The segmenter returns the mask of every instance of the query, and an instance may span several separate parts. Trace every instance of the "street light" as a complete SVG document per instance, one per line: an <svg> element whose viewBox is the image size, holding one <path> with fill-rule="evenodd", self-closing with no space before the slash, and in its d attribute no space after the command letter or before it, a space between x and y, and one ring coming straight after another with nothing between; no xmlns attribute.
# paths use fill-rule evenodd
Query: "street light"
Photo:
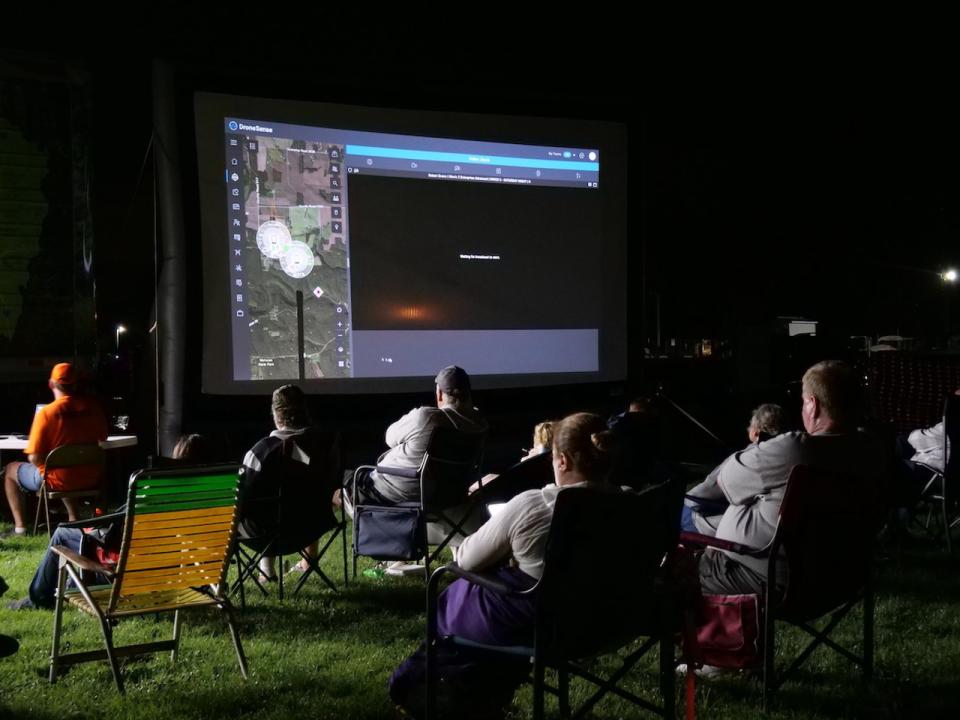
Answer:
<svg viewBox="0 0 960 720"><path fill-rule="evenodd" d="M119 355L119 345L120 335L126 332L126 327L119 323L116 327L116 351Z"/></svg>
<svg viewBox="0 0 960 720"><path fill-rule="evenodd" d="M958 279L958 272L955 268L950 268L941 273L941 277L944 282L951 283L956 283Z"/></svg>

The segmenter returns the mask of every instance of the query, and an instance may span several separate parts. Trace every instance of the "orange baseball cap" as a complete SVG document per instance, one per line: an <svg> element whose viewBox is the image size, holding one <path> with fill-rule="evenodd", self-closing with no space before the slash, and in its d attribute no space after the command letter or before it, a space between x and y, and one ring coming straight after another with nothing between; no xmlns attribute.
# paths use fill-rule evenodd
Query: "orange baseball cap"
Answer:
<svg viewBox="0 0 960 720"><path fill-rule="evenodd" d="M56 364L51 371L50 381L62 385L73 385L76 381L76 372L71 363L64 362Z"/></svg>

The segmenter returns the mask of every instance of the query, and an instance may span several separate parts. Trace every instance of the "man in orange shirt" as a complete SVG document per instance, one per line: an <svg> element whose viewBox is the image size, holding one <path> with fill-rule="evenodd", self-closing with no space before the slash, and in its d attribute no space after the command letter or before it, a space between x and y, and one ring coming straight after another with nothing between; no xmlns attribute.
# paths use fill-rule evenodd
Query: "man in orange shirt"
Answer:
<svg viewBox="0 0 960 720"><path fill-rule="evenodd" d="M44 407L35 415L25 451L28 462L11 462L4 472L5 492L14 520L16 534L25 534L23 493L37 493L43 481L44 462L49 452L61 445L94 443L107 439L107 424L99 405L92 399L76 394L77 372L70 363L59 363L53 368L48 384L54 396L54 401ZM77 490L95 486L99 481L100 467L79 466L51 471L46 479L48 490ZM76 503L72 500L64 499L70 521L77 520Z"/></svg>

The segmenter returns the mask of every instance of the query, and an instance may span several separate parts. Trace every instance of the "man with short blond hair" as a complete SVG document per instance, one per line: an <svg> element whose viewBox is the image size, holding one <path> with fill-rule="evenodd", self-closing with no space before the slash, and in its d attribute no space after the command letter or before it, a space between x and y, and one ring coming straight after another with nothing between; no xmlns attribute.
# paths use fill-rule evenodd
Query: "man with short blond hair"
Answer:
<svg viewBox="0 0 960 720"><path fill-rule="evenodd" d="M803 375L801 415L805 431L785 433L752 445L730 457L720 468L717 483L729 505L717 525L716 537L756 548L767 547L774 537L787 480L794 465L805 465L850 475L881 479L884 471L884 455L873 438L857 429L860 407L858 378L851 367L839 361L824 361L814 365ZM701 555L699 566L703 592L710 594L758 593L766 582L766 559L710 548ZM777 563L784 575L769 580L782 592L788 580L786 563ZM837 497L837 502L851 502L857 499Z"/></svg>
<svg viewBox="0 0 960 720"><path fill-rule="evenodd" d="M54 396L54 401L39 409L34 418L26 448L27 462L11 462L4 471L5 492L14 520L14 534L25 534L23 494L38 492L44 481L45 460L48 454L57 447L68 444L93 444L107 439L107 423L99 404L93 399L77 392L78 372L70 363L63 362L54 366L47 384ZM79 490L95 486L100 480L101 467L95 466L79 466L52 470L46 477L46 485L53 490ZM71 522L77 519L77 508L74 500L63 499Z"/></svg>

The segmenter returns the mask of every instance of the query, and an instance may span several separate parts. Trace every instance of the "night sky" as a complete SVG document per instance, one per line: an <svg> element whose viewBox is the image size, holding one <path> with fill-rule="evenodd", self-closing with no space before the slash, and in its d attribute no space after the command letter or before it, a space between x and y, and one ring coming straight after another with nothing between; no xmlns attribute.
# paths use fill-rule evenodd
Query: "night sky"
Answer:
<svg viewBox="0 0 960 720"><path fill-rule="evenodd" d="M593 37L579 52L546 52L543 43L517 52L481 53L427 47L381 27L355 51L317 65L315 47L295 44L282 52L231 53L225 40L210 44L206 31L210 18L162 22L148 42L107 57L60 50L53 55L74 58L91 73L98 132L94 138L94 220L98 245L98 292L102 343L107 341L117 320L144 327L150 304L149 287L141 280L152 275L150 169L139 186L138 175L150 130L150 58L171 57L196 78L199 89L411 108L601 119L626 122L630 135L630 332L640 334L645 271L647 290L661 294L663 337L729 336L742 320L797 314L815 319L839 334L942 334L954 289L944 286L935 273L960 260L955 241L959 223L957 114L939 79L930 72L867 58L842 63L772 58L669 54ZM198 242L198 228L188 215L188 239Z"/></svg>

